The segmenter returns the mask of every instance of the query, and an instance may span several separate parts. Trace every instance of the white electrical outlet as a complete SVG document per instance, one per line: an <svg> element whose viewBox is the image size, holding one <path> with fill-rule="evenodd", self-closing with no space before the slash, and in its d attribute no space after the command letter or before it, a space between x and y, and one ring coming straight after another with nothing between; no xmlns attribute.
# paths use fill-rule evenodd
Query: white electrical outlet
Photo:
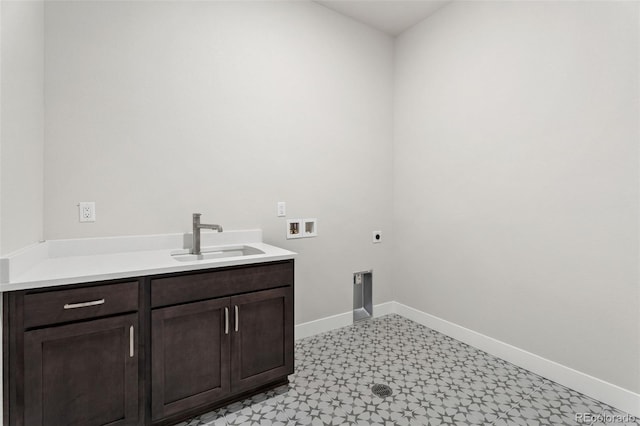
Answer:
<svg viewBox="0 0 640 426"><path fill-rule="evenodd" d="M96 222L96 213L95 202L81 202L78 204L79 210L79 222Z"/></svg>
<svg viewBox="0 0 640 426"><path fill-rule="evenodd" d="M285 217L286 215L286 203L284 202L278 202L277 205L277 216L280 217Z"/></svg>

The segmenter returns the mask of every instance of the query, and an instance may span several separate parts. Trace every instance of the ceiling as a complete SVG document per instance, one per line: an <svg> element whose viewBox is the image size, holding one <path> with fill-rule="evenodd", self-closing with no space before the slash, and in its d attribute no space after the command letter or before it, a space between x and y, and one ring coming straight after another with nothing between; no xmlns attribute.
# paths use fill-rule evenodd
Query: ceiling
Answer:
<svg viewBox="0 0 640 426"><path fill-rule="evenodd" d="M451 0L314 0L319 4L380 30L390 35L395 36L433 14Z"/></svg>

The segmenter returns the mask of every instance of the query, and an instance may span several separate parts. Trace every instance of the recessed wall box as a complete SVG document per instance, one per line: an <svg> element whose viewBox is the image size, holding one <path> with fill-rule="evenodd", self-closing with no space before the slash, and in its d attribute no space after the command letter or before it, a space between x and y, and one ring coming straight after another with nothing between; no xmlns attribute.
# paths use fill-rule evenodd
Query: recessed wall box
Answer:
<svg viewBox="0 0 640 426"><path fill-rule="evenodd" d="M317 236L317 219L315 218L305 218L307 219L303 219L303 237L313 237Z"/></svg>
<svg viewBox="0 0 640 426"><path fill-rule="evenodd" d="M372 292L372 270L353 273L353 322L355 322L373 317Z"/></svg>
<svg viewBox="0 0 640 426"><path fill-rule="evenodd" d="M289 239L303 238L303 223L302 219L287 219L286 238Z"/></svg>

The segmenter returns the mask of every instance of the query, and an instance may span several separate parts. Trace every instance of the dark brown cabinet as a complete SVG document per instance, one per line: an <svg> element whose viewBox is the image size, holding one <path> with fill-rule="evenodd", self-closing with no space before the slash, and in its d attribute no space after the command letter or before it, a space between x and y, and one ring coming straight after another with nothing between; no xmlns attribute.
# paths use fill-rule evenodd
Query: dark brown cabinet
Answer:
<svg viewBox="0 0 640 426"><path fill-rule="evenodd" d="M294 260L272 262L41 289L20 290L6 293L3 302L4 424L13 426L68 425L96 426L169 425L286 382L293 369L294 339L293 306Z"/></svg>
<svg viewBox="0 0 640 426"><path fill-rule="evenodd" d="M221 401L227 401L270 384L281 383L293 372L294 339L293 330L293 262L279 262L272 264L251 266L240 269L219 270L157 278L151 280L151 382L152 405L151 416L153 421L169 424L183 413L193 412Z"/></svg>
<svg viewBox="0 0 640 426"><path fill-rule="evenodd" d="M157 420L225 398L232 394L256 388L293 373L292 296L290 287L275 289L157 309L152 311L152 419Z"/></svg>
<svg viewBox="0 0 640 426"><path fill-rule="evenodd" d="M137 313L104 319L83 322L75 324L29 331L24 334L24 369L25 373L24 394L24 424L36 426L45 425L106 425L121 426L138 424L138 362L136 344L138 322Z"/></svg>
<svg viewBox="0 0 640 426"><path fill-rule="evenodd" d="M171 307L157 309L152 312L151 326L152 330L152 419L160 419L220 399L228 394L230 390L229 373L228 298L192 303Z"/></svg>
<svg viewBox="0 0 640 426"><path fill-rule="evenodd" d="M231 336L231 386L234 391L240 391L252 388L289 374L293 373L293 327L289 326L293 324L292 293L290 287L285 287L231 297L231 305L234 315L234 328Z"/></svg>
<svg viewBox="0 0 640 426"><path fill-rule="evenodd" d="M140 347L139 284L138 280L121 281L100 285L71 286L63 289L36 289L11 292L3 296L3 314L4 424L20 426L65 425L97 426L102 425L122 426L140 424Z"/></svg>

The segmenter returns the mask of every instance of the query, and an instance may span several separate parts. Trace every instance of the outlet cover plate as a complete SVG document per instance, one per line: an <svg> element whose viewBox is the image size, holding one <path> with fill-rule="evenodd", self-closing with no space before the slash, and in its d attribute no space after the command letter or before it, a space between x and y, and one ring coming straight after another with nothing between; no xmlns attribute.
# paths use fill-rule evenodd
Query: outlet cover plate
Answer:
<svg viewBox="0 0 640 426"><path fill-rule="evenodd" d="M79 222L96 222L96 215L95 202L81 202L78 204L79 210Z"/></svg>
<svg viewBox="0 0 640 426"><path fill-rule="evenodd" d="M286 215L286 202L284 202L280 201L282 202L277 202L277 217L285 217Z"/></svg>

